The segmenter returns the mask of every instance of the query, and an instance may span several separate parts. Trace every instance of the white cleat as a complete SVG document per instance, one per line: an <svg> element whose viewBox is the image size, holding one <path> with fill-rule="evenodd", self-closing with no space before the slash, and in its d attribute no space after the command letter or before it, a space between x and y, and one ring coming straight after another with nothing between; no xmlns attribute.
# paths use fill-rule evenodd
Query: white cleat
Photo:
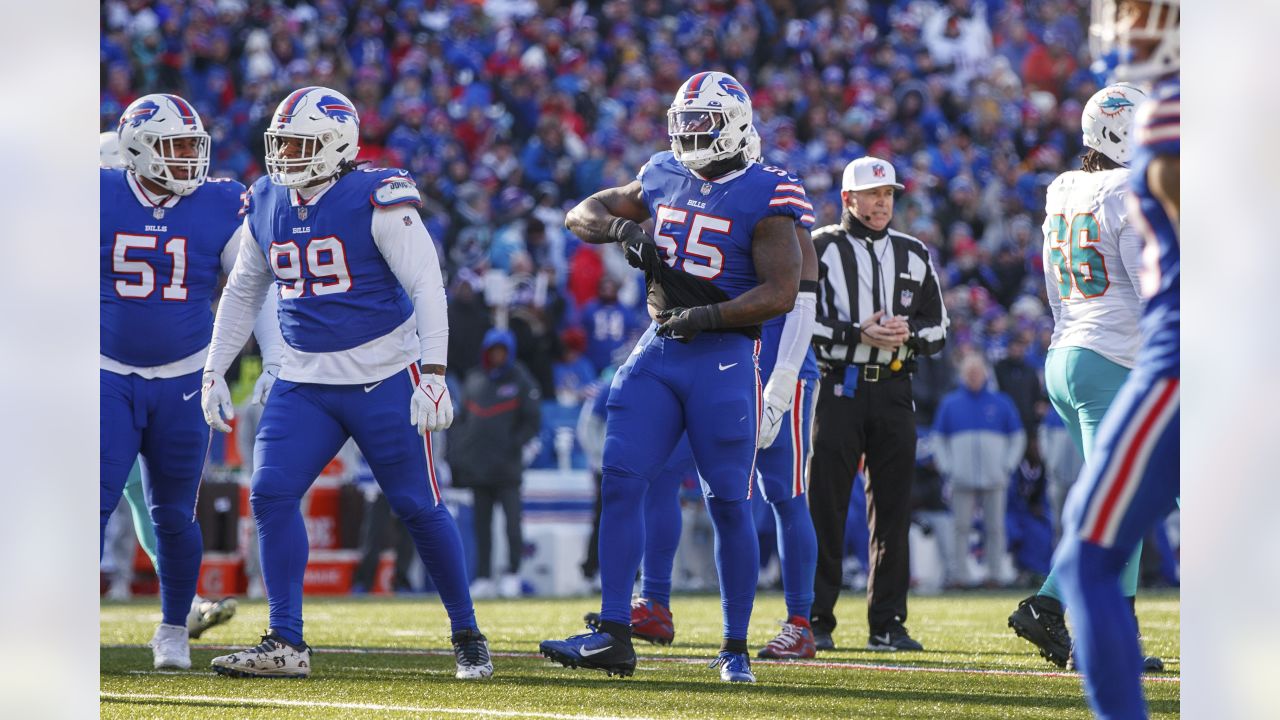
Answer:
<svg viewBox="0 0 1280 720"><path fill-rule="evenodd" d="M519 598L522 594L522 581L520 576L516 574L506 574L501 577L498 583L498 593L500 597L508 599Z"/></svg>
<svg viewBox="0 0 1280 720"><path fill-rule="evenodd" d="M161 623L157 628L151 640L148 644L152 649L155 669L172 668L185 670L191 667L189 643L187 629L181 626L165 624Z"/></svg>
<svg viewBox="0 0 1280 720"><path fill-rule="evenodd" d="M198 638L206 631L213 627L228 621L234 616L237 609L237 600L230 597L215 601L208 600L197 595L193 599L192 605L187 618L187 629L190 638L194 639Z"/></svg>
<svg viewBox="0 0 1280 720"><path fill-rule="evenodd" d="M490 678L494 672L486 638L477 630L465 630L453 634L451 640L455 654L456 666L455 678L464 680Z"/></svg>
<svg viewBox="0 0 1280 720"><path fill-rule="evenodd" d="M310 675L312 651L310 647L304 644L299 648L289 644L269 630L258 646L231 654L217 657L211 661L211 666L216 673L233 677L304 678Z"/></svg>
<svg viewBox="0 0 1280 720"><path fill-rule="evenodd" d="M498 589L496 584L491 578L478 578L470 584L470 594L473 599L492 599L498 597Z"/></svg>

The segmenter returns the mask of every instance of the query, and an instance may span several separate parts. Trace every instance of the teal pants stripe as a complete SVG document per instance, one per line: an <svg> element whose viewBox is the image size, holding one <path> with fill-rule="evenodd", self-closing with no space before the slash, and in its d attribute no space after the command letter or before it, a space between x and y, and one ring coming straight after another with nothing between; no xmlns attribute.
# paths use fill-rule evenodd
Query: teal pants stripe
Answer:
<svg viewBox="0 0 1280 720"><path fill-rule="evenodd" d="M158 571L157 541L154 527L147 504L143 487L141 462L139 458L135 463L129 475L123 494L131 512L134 528L139 544L150 559L154 568Z"/></svg>
<svg viewBox="0 0 1280 720"><path fill-rule="evenodd" d="M1063 420L1086 464L1090 464L1096 431L1112 402L1129 374L1130 370L1089 349L1070 347L1052 349L1047 354L1045 366L1045 381L1047 393L1054 408ZM1140 541L1125 567L1121 580L1122 591L1126 597L1135 597L1137 590L1142 543ZM1055 567L1050 572L1038 593L1062 601L1063 597L1058 587Z"/></svg>

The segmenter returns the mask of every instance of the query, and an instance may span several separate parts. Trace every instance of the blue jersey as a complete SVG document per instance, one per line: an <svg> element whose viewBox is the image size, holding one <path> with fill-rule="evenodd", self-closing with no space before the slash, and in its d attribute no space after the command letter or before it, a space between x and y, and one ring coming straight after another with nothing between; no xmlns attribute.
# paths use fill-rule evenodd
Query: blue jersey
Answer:
<svg viewBox="0 0 1280 720"><path fill-rule="evenodd" d="M1180 246L1178 229L1150 188L1147 177L1149 165L1158 156L1180 156L1180 80L1175 76L1158 84L1149 100L1139 110L1135 122L1136 151L1131 174L1132 196L1148 248L1147 257L1154 246L1158 267L1145 267L1151 279L1144 279L1144 291L1154 283L1154 294L1149 296L1141 323L1143 342L1137 364L1161 375L1180 375Z"/></svg>
<svg viewBox="0 0 1280 720"><path fill-rule="evenodd" d="M668 266L709 281L732 298L759 284L751 251L754 228L761 219L781 214L800 222L814 223L813 208L806 196L800 179L783 170L754 163L715 180L705 180L695 175L676 160L670 150L654 154L639 174L644 200L655 220L655 240Z"/></svg>
<svg viewBox="0 0 1280 720"><path fill-rule="evenodd" d="M211 179L169 207L144 207L130 185L139 181L124 169L100 169L100 353L110 359L135 367L153 367L172 363L199 352L210 343L213 325L212 300L221 271L221 254L240 222L238 215L245 187L235 181Z"/></svg>
<svg viewBox="0 0 1280 720"><path fill-rule="evenodd" d="M414 312L412 303L376 245L372 233L373 211L382 206L374 193L384 184L414 183L406 171L393 169L366 169L346 173L310 204L290 195L297 191L271 183L267 177L259 179L250 190L245 207L252 232L276 278L279 294L279 317L283 338L293 349L314 353L346 351L383 336L405 323ZM420 204L415 195L412 201L401 196L395 203Z"/></svg>

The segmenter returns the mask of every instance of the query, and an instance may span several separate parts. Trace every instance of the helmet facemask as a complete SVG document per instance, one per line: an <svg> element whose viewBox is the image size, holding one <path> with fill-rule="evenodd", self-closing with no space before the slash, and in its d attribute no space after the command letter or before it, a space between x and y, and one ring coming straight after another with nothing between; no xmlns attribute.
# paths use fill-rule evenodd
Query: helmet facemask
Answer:
<svg viewBox="0 0 1280 720"><path fill-rule="evenodd" d="M209 165L210 136L201 130L175 134L159 134L152 132L144 131L138 134L136 142L142 149L135 157L128 159L135 173L164 187L179 196L188 196L206 181ZM194 155L188 156L179 148L179 140L194 140Z"/></svg>
<svg viewBox="0 0 1280 720"><path fill-rule="evenodd" d="M340 140L336 131L326 130L314 135L275 130L267 130L264 135L266 149L265 162L272 183L288 187L303 187L318 179L327 178L340 170L341 154L333 145ZM287 140L297 140L302 147L295 157L286 156Z"/></svg>

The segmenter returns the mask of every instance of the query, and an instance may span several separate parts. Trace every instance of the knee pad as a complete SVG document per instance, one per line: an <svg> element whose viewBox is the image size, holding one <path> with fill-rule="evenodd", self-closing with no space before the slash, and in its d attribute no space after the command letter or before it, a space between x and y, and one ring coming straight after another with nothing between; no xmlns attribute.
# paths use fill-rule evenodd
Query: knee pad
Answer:
<svg viewBox="0 0 1280 720"><path fill-rule="evenodd" d="M195 524L194 507L188 508L181 508L174 506L161 506L152 509L150 514L157 534L165 534L170 535L182 533Z"/></svg>

